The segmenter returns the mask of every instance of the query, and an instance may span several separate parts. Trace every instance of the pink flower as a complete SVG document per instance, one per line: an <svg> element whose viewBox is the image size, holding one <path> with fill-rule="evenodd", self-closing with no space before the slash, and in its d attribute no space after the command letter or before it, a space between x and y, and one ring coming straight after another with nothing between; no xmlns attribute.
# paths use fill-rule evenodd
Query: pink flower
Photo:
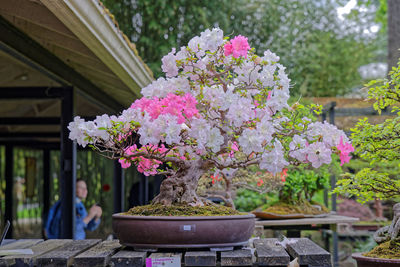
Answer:
<svg viewBox="0 0 400 267"><path fill-rule="evenodd" d="M234 141L231 146L231 150L229 154L229 155L232 159L234 156L234 151L239 151L239 147L236 141Z"/></svg>
<svg viewBox="0 0 400 267"><path fill-rule="evenodd" d="M351 157L349 154L350 152L354 152L354 149L351 143L343 143L343 135L340 139L340 142L338 146L337 144L337 148L340 152L340 156L341 164L340 163L341 167L344 163L350 162L348 161L352 158Z"/></svg>
<svg viewBox="0 0 400 267"><path fill-rule="evenodd" d="M228 56L233 53L233 48L232 44L228 41L224 46L224 55L227 56Z"/></svg>
<svg viewBox="0 0 400 267"><path fill-rule="evenodd" d="M131 162L126 159L122 158L118 160L121 165L122 168L129 168L131 166Z"/></svg>
<svg viewBox="0 0 400 267"><path fill-rule="evenodd" d="M224 52L225 56L230 56L232 53L234 58L238 58L238 57L242 56L247 59L247 53L249 49L250 51L250 47L248 43L248 39L244 36L238 35L229 42L229 40L224 46Z"/></svg>
<svg viewBox="0 0 400 267"><path fill-rule="evenodd" d="M177 117L177 122L180 124L184 123L187 117L189 119L198 114L198 111L196 107L198 101L189 93L187 93L183 96L177 95L170 93L164 98L160 99L154 96L151 100L144 97L135 101L131 106L131 108L138 109L142 111L146 111L150 116L153 120L158 118L162 114L169 114L173 115Z"/></svg>

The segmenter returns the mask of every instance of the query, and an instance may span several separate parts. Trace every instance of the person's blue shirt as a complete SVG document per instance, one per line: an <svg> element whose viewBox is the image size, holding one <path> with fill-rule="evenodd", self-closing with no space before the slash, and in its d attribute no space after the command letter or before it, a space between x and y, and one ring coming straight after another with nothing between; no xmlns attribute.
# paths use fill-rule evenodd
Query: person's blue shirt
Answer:
<svg viewBox="0 0 400 267"><path fill-rule="evenodd" d="M87 225L83 220L88 214L85 207L80 199L76 197L76 219L75 228L74 239L85 239L86 235L85 230L93 231L98 227L100 223L100 219L93 218ZM61 214L60 201L58 201L50 208L45 228L48 239L55 239L60 238Z"/></svg>

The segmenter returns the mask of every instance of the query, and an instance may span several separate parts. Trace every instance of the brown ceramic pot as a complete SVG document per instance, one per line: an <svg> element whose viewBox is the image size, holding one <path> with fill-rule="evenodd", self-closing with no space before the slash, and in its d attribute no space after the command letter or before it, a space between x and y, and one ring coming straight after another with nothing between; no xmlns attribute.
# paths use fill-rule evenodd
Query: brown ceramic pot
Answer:
<svg viewBox="0 0 400 267"><path fill-rule="evenodd" d="M228 247L245 245L253 232L255 223L254 214L223 216L135 216L119 214L112 215L112 222L113 230L121 244L138 248L183 248L206 247Z"/></svg>
<svg viewBox="0 0 400 267"><path fill-rule="evenodd" d="M351 255L357 262L357 266L360 267L400 267L400 259L391 259L375 258L362 256L361 253L355 253Z"/></svg>

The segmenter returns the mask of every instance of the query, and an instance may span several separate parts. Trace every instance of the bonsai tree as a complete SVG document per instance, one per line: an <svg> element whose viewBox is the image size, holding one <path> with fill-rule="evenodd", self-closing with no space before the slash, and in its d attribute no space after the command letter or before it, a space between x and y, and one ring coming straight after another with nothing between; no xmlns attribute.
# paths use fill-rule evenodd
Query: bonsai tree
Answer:
<svg viewBox="0 0 400 267"><path fill-rule="evenodd" d="M138 171L147 175L162 174L167 177L161 184L160 193L154 198L153 203L166 205L183 204L197 206L204 205L206 200L197 195L196 190L200 177L206 172L212 170L228 181L239 168L255 165L273 174L279 174L286 166L304 164L317 168L324 164L330 163L332 153L340 154L343 161L348 161L352 147L343 131L327 123L313 122L305 116L300 116L307 108L297 104L291 107L287 103L289 96L290 81L285 72L285 67L278 63L279 57L268 50L261 57L256 55L248 43L247 38L239 35L230 40L223 37L223 32L216 28L204 32L190 40L187 46L175 49L162 58L162 69L166 76L158 79L141 90L143 97L137 100L119 115L103 115L90 122L77 117L69 124L70 138L83 146L89 145L96 150L113 159L118 159L124 169L136 164Z"/></svg>
<svg viewBox="0 0 400 267"><path fill-rule="evenodd" d="M383 168L373 169L376 164L380 166L384 163L388 164L398 162L400 157L400 64L389 73L390 79L384 79L371 81L367 86L369 87L368 98L376 100L373 106L380 114L382 110L391 109L392 112L397 113L396 116L385 120L383 123L374 125L370 124L367 118L361 119L353 130L352 140L355 145L357 154L363 159L370 161L371 166L364 168L355 174L347 174L343 179L339 180L335 192L357 196L358 200L362 202L373 200L376 198L383 199L395 198L400 196L400 180L398 175L392 175ZM394 215L393 220L391 225L378 230L374 237L377 243L381 243L388 240L395 240L399 238L400 224L400 204L395 204L393 209Z"/></svg>

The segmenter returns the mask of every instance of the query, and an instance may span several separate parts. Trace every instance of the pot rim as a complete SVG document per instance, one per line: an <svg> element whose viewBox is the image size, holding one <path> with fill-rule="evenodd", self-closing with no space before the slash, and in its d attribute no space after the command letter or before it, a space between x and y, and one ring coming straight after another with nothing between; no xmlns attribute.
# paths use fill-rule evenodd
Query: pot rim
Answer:
<svg viewBox="0 0 400 267"><path fill-rule="evenodd" d="M367 257L362 255L362 253L354 253L353 252L352 257L357 260L370 261L381 263L400 263L400 259L395 259L379 258Z"/></svg>
<svg viewBox="0 0 400 267"><path fill-rule="evenodd" d="M114 219L129 220L133 219L138 220L163 220L167 221L178 220L176 221L185 220L217 220L238 219L248 219L255 218L255 215L250 213L241 215L235 215L213 216L148 216L132 215L128 215L120 213L117 213L112 215L113 220Z"/></svg>

